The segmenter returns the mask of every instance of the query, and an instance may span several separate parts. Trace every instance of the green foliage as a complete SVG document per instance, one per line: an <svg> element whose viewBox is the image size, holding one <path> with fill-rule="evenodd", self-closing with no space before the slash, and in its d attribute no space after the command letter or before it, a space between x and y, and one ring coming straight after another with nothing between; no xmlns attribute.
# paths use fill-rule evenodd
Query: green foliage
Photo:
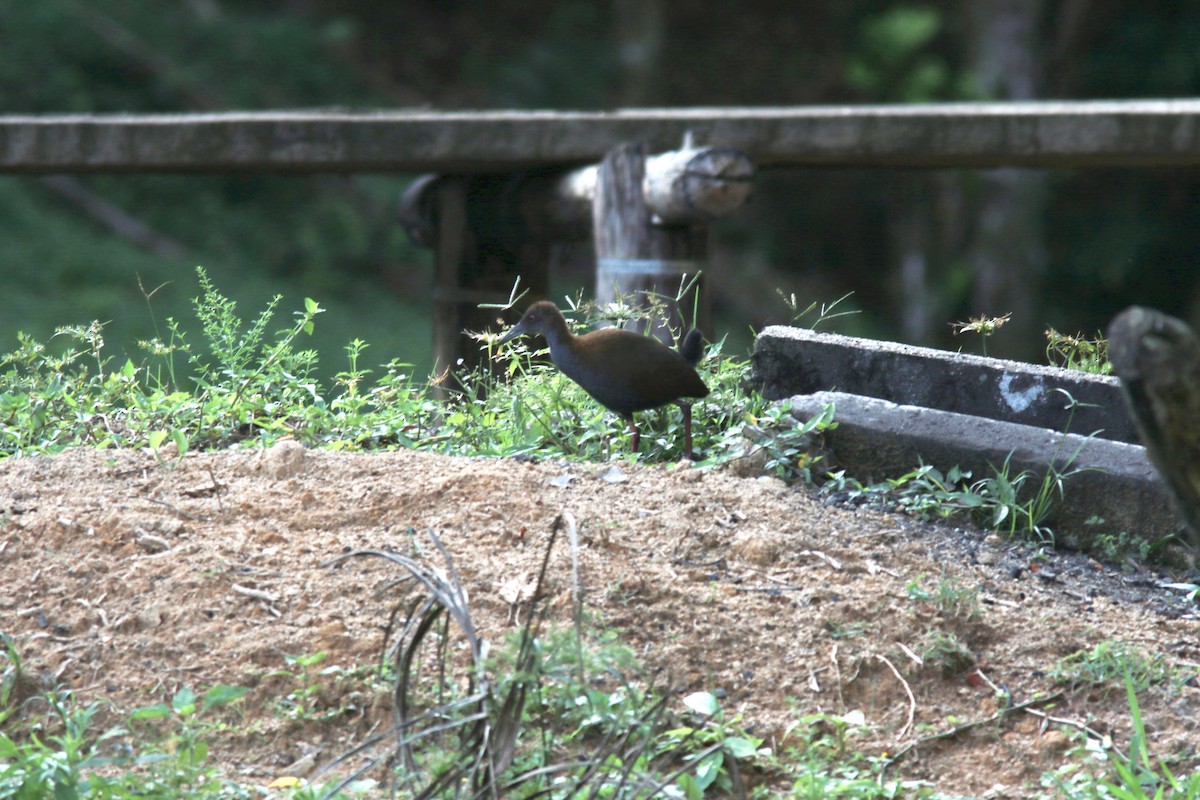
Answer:
<svg viewBox="0 0 1200 800"><path fill-rule="evenodd" d="M1053 467L1040 481L1029 470L1012 475L1009 459L999 467L993 467L991 476L973 479L971 472L962 470L956 466L944 473L931 465L923 464L904 474L881 483L865 486L842 471L834 472L822 487L822 492L829 494L840 492L851 502L863 501L883 505L891 505L922 519L945 519L958 515L967 515L976 524L1043 542L1053 542L1053 533L1045 524L1052 511L1056 497L1061 498L1065 481L1073 473Z"/></svg>
<svg viewBox="0 0 1200 800"><path fill-rule="evenodd" d="M286 668L265 674L263 680L283 678L288 689L287 694L274 699L276 713L282 718L298 722L323 722L336 719L348 713L361 700L363 687L376 691L384 691L384 684L392 677L386 671L361 667L347 669L339 665L320 666L328 657L324 651L284 657Z"/></svg>
<svg viewBox="0 0 1200 800"><path fill-rule="evenodd" d="M728 430L715 463L725 463L741 456L738 448L740 442L748 441L758 445L765 456L763 470L787 481L801 480L808 484L818 483L823 465L822 432L836 427L834 404L826 405L821 412L804 421L795 418L787 404L777 403L764 408L757 416L751 412L743 423L732 425Z"/></svg>
<svg viewBox="0 0 1200 800"><path fill-rule="evenodd" d="M950 678L964 674L976 664L976 656L961 640L954 632L931 629L921 637L919 651L925 665L939 670L943 677Z"/></svg>
<svg viewBox="0 0 1200 800"><path fill-rule="evenodd" d="M100 706L77 707L70 695L51 694L46 697L50 713L47 722L51 731L40 736L32 730L26 739L19 740L0 731L0 796L17 800L40 800L45 797L66 798L112 798L125 796L118 781L111 781L91 770L113 762L101 754L103 745L125 733L120 729L113 729L94 739L89 738L88 729Z"/></svg>
<svg viewBox="0 0 1200 800"><path fill-rule="evenodd" d="M968 621L978 618L981 613L978 596L980 591L978 587L971 588L961 586L954 580L943 575L932 590L925 586L926 575L922 574L905 585L905 591L909 598L935 609L938 613L947 618Z"/></svg>
<svg viewBox="0 0 1200 800"><path fill-rule="evenodd" d="M1046 352L1048 363L1054 366L1096 374L1107 375L1112 373L1112 365L1108 358L1108 342L1098 333L1092 338L1087 338L1083 334L1069 335L1060 333L1052 327L1048 327L1044 334L1047 340Z"/></svg>
<svg viewBox="0 0 1200 800"><path fill-rule="evenodd" d="M197 270L201 292L192 303L201 329L198 343L182 322L168 316L164 335L141 343L142 361L115 361L106 351L103 324L62 328L56 336L69 344L58 353L22 333L18 349L0 357L0 452L10 455L56 451L73 445L161 448L170 443L178 454L248 441L267 444L285 436L336 449L416 447L454 454L491 455L540 454L598 460L612 457L657 462L677 456L683 439L678 412L673 407L641 415L644 446L640 455L629 455L627 435L619 418L605 411L572 382L538 360L523 344L489 356L506 375L501 381L488 364L472 375L459 376L446 401L435 401L429 387L415 381L407 364L392 360L373 383L362 361L368 345L358 338L345 347L348 368L336 374L328 391L320 383L317 352L299 346L315 330L315 319L325 309L309 298L288 327L272 332L281 299L276 295L248 323L239 315L237 303L218 289L203 268ZM744 386L746 362L721 357L719 343L710 348L701 367L714 391L694 408L696 450L713 463L729 459L738 441L732 431L749 415L767 408L761 397Z"/></svg>
<svg viewBox="0 0 1200 800"><path fill-rule="evenodd" d="M959 335L970 333L979 335L980 339L982 355L987 356L987 340L1011 320L1011 312L997 317L986 317L981 315L970 319L965 322L956 322L951 325L954 334Z"/></svg>
<svg viewBox="0 0 1200 800"><path fill-rule="evenodd" d="M1161 655L1147 656L1142 649L1130 643L1117 641L1103 641L1090 650L1082 650L1063 658L1049 675L1058 683L1067 685L1071 691L1088 690L1103 686L1119 679L1130 682L1134 690L1141 692L1153 685L1168 681L1171 676L1171 669Z"/></svg>
<svg viewBox="0 0 1200 800"><path fill-rule="evenodd" d="M231 727L216 717L222 708L233 708L249 690L240 687L213 686L200 697L184 686L168 702L135 710L126 717L130 728L115 726L98 733L93 730L103 708L95 703L81 707L70 693L51 693L45 697L48 713L44 720L26 719L16 735L0 731L0 796L17 800L40 800L51 797L72 800L132 800L148 797L176 800L199 797L238 800L268 796L312 800L325 795L330 786L304 786L299 783L290 791L280 793L238 783L222 776L218 767L209 761L208 739ZM359 797L373 789L374 781L359 781L333 796L339 798Z"/></svg>
<svg viewBox="0 0 1200 800"><path fill-rule="evenodd" d="M729 770L730 761L745 761L749 763L771 759L771 749L762 747L763 739L749 735L737 725L739 718L727 721L715 695L709 692L693 692L681 700L692 713L686 723L663 732L656 738L654 746L659 753L674 754L682 752L682 760L692 768L679 777L678 784L686 797L702 797L707 790L714 789L726 797L734 785Z"/></svg>
<svg viewBox="0 0 1200 800"><path fill-rule="evenodd" d="M1117 532L1105 532L1102 527L1106 522L1103 518L1093 517L1084 522L1092 531L1088 539L1091 544L1091 548L1098 557L1111 562L1119 562L1129 558L1142 563L1148 560L1166 544L1166 540L1151 541L1142 536L1123 531Z"/></svg>
<svg viewBox="0 0 1200 800"><path fill-rule="evenodd" d="M0 675L0 731L4 730L5 722L18 711L17 705L19 698L18 687L23 675L21 658L12 639L6 634L0 632L0 646L4 647L0 655L0 661L3 665Z"/></svg>
<svg viewBox="0 0 1200 800"><path fill-rule="evenodd" d="M846 798L850 800L883 800L887 798L926 798L935 796L924 782L885 780L880 770L881 759L870 758L854 748L854 740L869 731L864 713L859 710L853 710L843 715L821 714L804 714L786 740L789 744L780 761L791 766L790 771L794 778L788 798L795 800L822 800L826 798Z"/></svg>
<svg viewBox="0 0 1200 800"><path fill-rule="evenodd" d="M938 9L914 5L898 5L866 18L859 26L859 44L847 60L847 80L850 85L881 100L893 102L926 102L939 99L964 99L963 87L955 85L955 79L944 57L930 46L943 27L943 14Z"/></svg>
<svg viewBox="0 0 1200 800"><path fill-rule="evenodd" d="M223 785L217 767L209 764L208 737L231 728L227 723L215 717L215 709L234 704L250 691L243 687L216 685L205 691L203 697L199 697L188 687L179 688L169 704L157 704L140 708L130 713L128 719L131 726L136 728L135 723L161 723L165 734L152 749L152 756L142 758L153 763L152 786L177 795L200 794L217 790Z"/></svg>
<svg viewBox="0 0 1200 800"><path fill-rule="evenodd" d="M1102 798L1115 798L1119 800L1161 800L1165 798L1176 798L1180 800L1195 800L1200 797L1200 770L1188 775L1176 776L1164 759L1151 759L1138 696L1138 680L1126 671L1122 676L1126 691L1132 725L1128 756L1113 748L1102 749L1089 741L1080 750L1084 760L1069 763L1042 776L1042 786L1054 790L1054 796L1072 800L1098 800Z"/></svg>
<svg viewBox="0 0 1200 800"><path fill-rule="evenodd" d="M195 263L204 263L233 296L251 303L281 285L289 295L320 292L332 313L312 347L328 355L350 337L351 326L387 354L403 352L425 372L430 368L428 309L420 303L397 300L379 291L380 275L409 289L425 286L428 256L411 244L391 215L410 179L401 176L151 175L71 176L75 189L121 212L154 234L149 243L111 229L90 210L37 177L0 177L0 292L7 300L0 338L7 345L18 329L46 342L54 319L102 320L116 358L136 358L135 342L161 335L151 314L129 314L143 302L136 286L153 287L158 310L179 317L187 312L189 296L176 283ZM327 107L376 107L390 103L388 93L378 91L377 69L359 70L346 56L353 23L333 15L319 21L257 4L160 3L149 0L47 0L33 4L1 1L6 46L0 57L0 111L9 114L167 112Z"/></svg>

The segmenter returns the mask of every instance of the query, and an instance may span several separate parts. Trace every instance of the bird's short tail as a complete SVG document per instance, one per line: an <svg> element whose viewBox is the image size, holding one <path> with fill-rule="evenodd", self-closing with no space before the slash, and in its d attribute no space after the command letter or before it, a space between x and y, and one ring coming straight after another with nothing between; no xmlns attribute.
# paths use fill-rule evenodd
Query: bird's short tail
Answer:
<svg viewBox="0 0 1200 800"><path fill-rule="evenodd" d="M703 355L704 349L704 339L699 329L693 328L686 333L680 342L678 348L680 353L688 363L694 367L698 364Z"/></svg>

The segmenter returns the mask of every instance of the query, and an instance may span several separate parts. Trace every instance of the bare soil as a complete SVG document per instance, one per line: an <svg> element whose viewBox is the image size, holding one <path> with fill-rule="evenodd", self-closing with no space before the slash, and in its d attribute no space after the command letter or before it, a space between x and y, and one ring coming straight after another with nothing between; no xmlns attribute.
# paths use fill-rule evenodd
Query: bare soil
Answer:
<svg viewBox="0 0 1200 800"><path fill-rule="evenodd" d="M190 454L180 462L162 462L149 452L80 451L0 462L0 629L13 637L28 669L27 694L55 684L123 711L168 700L180 686L243 685L254 690L232 730L212 734L213 757L235 778L266 782L335 756L388 718L386 694L356 693L331 679L313 704L342 711L330 719L288 719L275 702L298 687L294 678L271 674L288 667L284 656L327 652L323 667L367 665L378 655L393 598L373 594L399 575L381 560L351 559L334 568L322 563L349 551L370 547L439 560L424 532L433 528L454 558L482 635L497 641L521 622L518 587L537 573L555 517L570 512L582 537L581 572L587 607L636 650L650 674L673 677L682 691L713 690L746 727L783 752L799 713L863 711L870 731L854 743L869 755L894 753L924 737L996 715L1002 707L988 681L1010 693L1013 705L1063 691L1055 704L1031 709L1086 727L1128 750L1130 713L1119 681L1094 689L1065 687L1051 676L1061 658L1107 641L1126 642L1167 660L1185 680L1152 688L1141 699L1152 754L1180 757L1175 774L1197 770L1200 641L1195 605L1161 583L1181 579L1131 565L1107 565L1077 554L1050 554L982 532L932 525L880 511L824 505L809 489L717 470L546 462L452 458L423 453L345 454L308 451L289 441L266 451ZM1068 761L1078 728L1019 711L945 739L924 741L892 766L890 775L931 780L944 793L1028 798L1044 772ZM979 592L976 618L910 595L914 584L934 593L942 582ZM551 559L553 616L569 619L570 551L561 541ZM970 653L966 660L946 656L951 635Z"/></svg>

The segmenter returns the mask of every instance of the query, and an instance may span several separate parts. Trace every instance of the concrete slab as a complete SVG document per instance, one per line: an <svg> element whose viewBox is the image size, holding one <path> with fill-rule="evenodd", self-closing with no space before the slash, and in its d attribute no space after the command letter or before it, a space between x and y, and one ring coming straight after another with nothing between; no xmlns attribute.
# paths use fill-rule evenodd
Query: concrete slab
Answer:
<svg viewBox="0 0 1200 800"><path fill-rule="evenodd" d="M770 326L758 335L752 359L755 379L768 399L833 390L900 403L1062 431L1072 432L1132 443L1138 442L1136 429L1127 411L1117 379L1075 371L874 340L823 333L794 327ZM1081 404L1071 416L1062 389Z"/></svg>
<svg viewBox="0 0 1200 800"><path fill-rule="evenodd" d="M1065 482L1065 491L1048 524L1058 535L1058 541L1070 547L1084 547L1094 535L1127 532L1153 540L1180 531L1182 526L1165 486L1141 446L1074 434L1063 435L1056 430L893 402L841 392L820 392L789 398L792 414L803 421L821 412L826 404L834 403L837 428L826 432L826 443L839 465L862 482L900 476L924 462L945 471L956 465L978 478L992 475L991 466L1000 467L1011 454L1010 476L1026 470L1041 478L1052 464L1072 474Z"/></svg>

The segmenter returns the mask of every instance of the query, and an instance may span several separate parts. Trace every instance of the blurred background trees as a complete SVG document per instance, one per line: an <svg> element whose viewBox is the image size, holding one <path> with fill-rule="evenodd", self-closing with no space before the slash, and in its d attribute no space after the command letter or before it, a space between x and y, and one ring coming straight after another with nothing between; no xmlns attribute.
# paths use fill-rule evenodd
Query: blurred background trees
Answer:
<svg viewBox="0 0 1200 800"><path fill-rule="evenodd" d="M560 108L928 102L932 101L1180 97L1200 95L1200 1L1126 3L1115 0L990 0L895 3L876 0L715 3L705 0L526 3L515 0L191 0L165 4L147 0L0 0L0 113L201 111L311 107ZM990 354L1041 360L1043 327L1094 333L1122 306L1139 301L1185 317L1195 316L1199 180L1188 170L1068 171L898 171L812 169L763 171L750 206L715 226L710 278L724 331L746 344L748 327L788 319L774 289L823 302L853 290L851 331L915 343L975 347L949 338L951 321L1013 312L1013 322L988 345ZM44 340L58 324L109 321L109 346L130 353L170 315L187 317L197 263L250 312L277 291L295 308L306 294L326 305L316 342L327 370L340 369L339 348L355 335L371 342L370 364L401 357L428 371L430 256L409 244L395 221L395 203L411 176L81 176L0 178L0 343L9 350L19 328ZM590 275L571 271L558 277L561 293L589 287Z"/></svg>

